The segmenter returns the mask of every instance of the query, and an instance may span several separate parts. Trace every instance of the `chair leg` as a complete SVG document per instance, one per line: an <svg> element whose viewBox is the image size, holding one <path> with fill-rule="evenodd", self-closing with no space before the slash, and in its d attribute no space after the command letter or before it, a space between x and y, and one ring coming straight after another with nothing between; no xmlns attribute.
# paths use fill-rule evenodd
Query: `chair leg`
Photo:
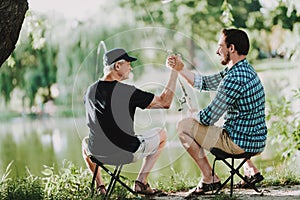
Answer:
<svg viewBox="0 0 300 200"><path fill-rule="evenodd" d="M117 165L117 169L115 173L113 174L118 178L116 179L115 178L112 184L112 188L114 188L117 181L117 179L119 179L119 178L123 165L119 165L118 167Z"/></svg>
<svg viewBox="0 0 300 200"><path fill-rule="evenodd" d="M112 175L111 180L108 187L107 191L106 196L109 198L112 193L112 192L114 189L116 182L116 181L119 177L120 171L121 173L122 165L118 165L120 166L116 166Z"/></svg>
<svg viewBox="0 0 300 200"><path fill-rule="evenodd" d="M262 192L261 191L261 190L258 189L255 185L251 183L246 179L245 180L245 176L244 178L241 174L237 173L238 176L250 186L250 188L254 190L258 193Z"/></svg>
<svg viewBox="0 0 300 200"><path fill-rule="evenodd" d="M96 164L95 171L94 172L92 181L91 186L92 198L94 194L94 185L98 170L99 166Z"/></svg>
<svg viewBox="0 0 300 200"><path fill-rule="evenodd" d="M234 180L234 174L237 172L232 170L231 171L231 179L230 192L230 196L231 198L233 194ZM231 167L232 165L234 169L234 158L232 158L232 160ZM239 168L238 169L239 171Z"/></svg>
<svg viewBox="0 0 300 200"><path fill-rule="evenodd" d="M262 192L261 191L257 189L257 187L253 184L252 184L243 176L239 173L239 169L244 165L244 163L249 159L251 158L245 158L236 169L236 172L235 173L243 180L253 189L258 193Z"/></svg>
<svg viewBox="0 0 300 200"><path fill-rule="evenodd" d="M114 176L113 176L115 180L114 185L117 181L118 182L129 191L133 194L136 194L136 192L134 191L127 185L121 180L120 181L120 176L121 170L123 166L124 165L120 165L116 175L114 173Z"/></svg>
<svg viewBox="0 0 300 200"><path fill-rule="evenodd" d="M234 175L236 174L244 180L245 180L244 178L239 172L240 169L247 160L249 158L246 158L241 162L237 168L234 168L234 158L232 158L231 164L225 159L221 159L230 169L230 174L231 174L225 181L221 186L215 193L216 195L229 181L229 180L231 181L230 186L230 196L234 195L233 194L233 187ZM255 191L257 191L256 189Z"/></svg>
<svg viewBox="0 0 300 200"><path fill-rule="evenodd" d="M223 183L216 191L215 194L218 194L221 190L221 188L222 190L225 186L229 181L230 179L231 181L231 176L229 176ZM231 170L230 164L225 160L225 159L221 159L226 165L230 167Z"/></svg>
<svg viewBox="0 0 300 200"><path fill-rule="evenodd" d="M108 173L111 177L111 182L110 184L116 184L114 183L118 182L129 191L133 194L135 195L137 193L134 191L128 186L119 178L122 167L118 169L117 166L115 169L113 174L107 167L106 167L101 163L99 163L100 167ZM111 189L109 189L110 190L109 192L111 193L113 188L112 185L110 185ZM107 196L108 194L108 190L107 191Z"/></svg>

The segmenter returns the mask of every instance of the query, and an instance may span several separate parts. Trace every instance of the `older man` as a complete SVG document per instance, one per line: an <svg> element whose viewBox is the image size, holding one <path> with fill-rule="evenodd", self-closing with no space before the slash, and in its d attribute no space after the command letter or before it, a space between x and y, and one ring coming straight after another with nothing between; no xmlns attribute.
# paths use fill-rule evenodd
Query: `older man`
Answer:
<svg viewBox="0 0 300 200"><path fill-rule="evenodd" d="M158 191L149 186L147 179L150 171L153 167L159 156L166 142L166 131L161 128L155 128L137 136L134 130L134 116L137 108L144 109L162 108L166 109L170 107L174 95L174 91L178 74L176 70L172 69L167 84L159 97L153 94L139 89L132 85L122 83L122 81L127 79L132 69L131 62L138 60L130 55L123 49L117 48L104 53L104 76L88 87L84 98L87 124L89 128L89 136L83 139L83 156L85 161L91 172L94 172L95 164L90 160L89 155L96 157L103 158L103 157L125 159L134 162L140 159L145 158L139 173L135 182L134 189L137 193L146 194L154 194ZM106 193L104 184L99 171L96 180L98 191L102 194ZM170 57L166 63L173 64L175 57Z"/></svg>

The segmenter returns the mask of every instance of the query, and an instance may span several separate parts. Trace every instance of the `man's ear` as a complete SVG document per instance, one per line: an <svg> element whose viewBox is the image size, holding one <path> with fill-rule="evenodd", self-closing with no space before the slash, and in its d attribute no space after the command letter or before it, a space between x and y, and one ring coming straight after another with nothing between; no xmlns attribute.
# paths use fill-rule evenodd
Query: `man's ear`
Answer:
<svg viewBox="0 0 300 200"><path fill-rule="evenodd" d="M232 43L229 48L230 51L233 52L235 51L235 47Z"/></svg>
<svg viewBox="0 0 300 200"><path fill-rule="evenodd" d="M120 63L118 62L116 62L114 66L115 71L116 70L119 70L120 66Z"/></svg>

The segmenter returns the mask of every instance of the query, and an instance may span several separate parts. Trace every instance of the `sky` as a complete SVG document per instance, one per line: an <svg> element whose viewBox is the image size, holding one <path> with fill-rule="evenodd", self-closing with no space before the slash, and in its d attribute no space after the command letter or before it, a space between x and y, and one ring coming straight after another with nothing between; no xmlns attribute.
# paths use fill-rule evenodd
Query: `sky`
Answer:
<svg viewBox="0 0 300 200"><path fill-rule="evenodd" d="M102 6L108 2L105 0L28 0L29 6L30 9L37 12L46 13L54 13L58 12L62 14L67 18L74 19L80 19L78 20L84 19L90 15L88 14L95 13L100 6Z"/></svg>

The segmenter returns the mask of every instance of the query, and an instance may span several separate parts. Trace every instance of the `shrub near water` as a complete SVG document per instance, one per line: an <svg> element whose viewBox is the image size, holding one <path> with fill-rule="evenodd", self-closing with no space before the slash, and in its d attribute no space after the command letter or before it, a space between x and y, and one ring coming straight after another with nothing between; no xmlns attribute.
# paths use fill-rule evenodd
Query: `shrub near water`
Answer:
<svg viewBox="0 0 300 200"><path fill-rule="evenodd" d="M29 200L52 199L91 199L90 186L90 174L88 170L84 170L81 168L74 167L76 166L70 162L64 161L63 166L58 173L54 173L54 167L44 166L45 169L42 172L44 176L40 177L31 174L27 169L28 177L24 178L9 178L11 163L10 163L0 181L0 200Z"/></svg>
<svg viewBox="0 0 300 200"><path fill-rule="evenodd" d="M300 111L295 111L296 107L293 103L296 104L300 101L300 88L292 91L294 95L289 100L284 96L280 98L276 97L277 98L271 98L267 100L268 104L268 113L266 117L269 124L268 131L268 137L272 145L276 145L276 150L273 151L274 154L281 157L283 159L287 159L290 161L295 162L295 158L296 152L300 150L300 121L299 119L300 115ZM299 107L296 108L299 109Z"/></svg>
<svg viewBox="0 0 300 200"><path fill-rule="evenodd" d="M83 169L76 166L70 161L64 161L62 167L57 174L55 167L45 166L42 172L43 176L41 177L32 175L28 169L27 170L28 176L24 178L9 178L10 169L12 164L12 161L8 166L6 171L2 177L0 177L0 200L38 200L42 199L65 200L81 199L82 200L103 199L103 196L97 195L97 194L92 197L90 189L92 176L88 169L85 168ZM125 188L117 184L115 189L112 195L112 199L125 199L130 194ZM103 176L104 181L107 183L109 182L109 176L104 173ZM132 183L128 179L124 181L128 184Z"/></svg>
<svg viewBox="0 0 300 200"><path fill-rule="evenodd" d="M17 179L17 178L12 179L8 179L3 182L1 182L0 187L0 199L3 200L38 200L43 199L44 193L42 184L40 179L30 176L26 178Z"/></svg>
<svg viewBox="0 0 300 200"><path fill-rule="evenodd" d="M45 185L45 198L48 199L88 199L90 195L90 191L89 189L90 185L89 180L90 182L90 173L86 170L81 169L83 168L77 168L74 164L70 162L64 161L63 166L59 173L57 174L54 173L54 167L44 166L45 168L42 173L46 176L42 179Z"/></svg>

